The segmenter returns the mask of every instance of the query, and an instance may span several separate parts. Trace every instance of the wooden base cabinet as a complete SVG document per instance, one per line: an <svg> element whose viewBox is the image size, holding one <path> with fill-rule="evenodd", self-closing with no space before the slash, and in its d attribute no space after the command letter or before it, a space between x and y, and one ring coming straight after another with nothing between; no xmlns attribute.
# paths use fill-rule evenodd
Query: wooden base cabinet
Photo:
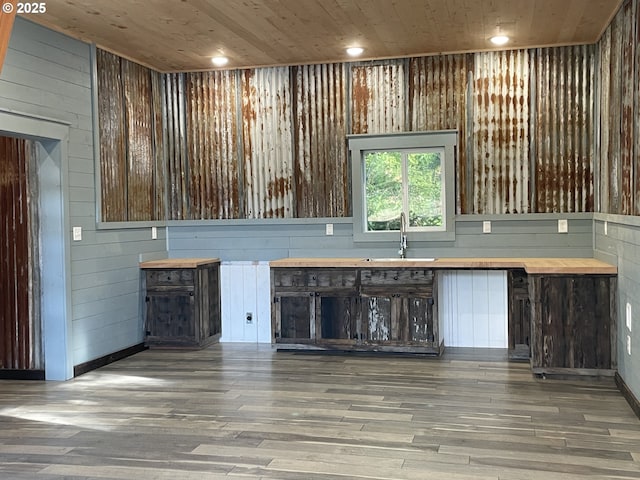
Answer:
<svg viewBox="0 0 640 480"><path fill-rule="evenodd" d="M616 298L617 280L615 276L603 275L529 275L529 294L531 301L532 341L531 362L533 372L540 374L570 373L603 375L612 374L616 366L616 319L617 315Z"/></svg>
<svg viewBox="0 0 640 480"><path fill-rule="evenodd" d="M523 270L510 270L507 272L508 284L508 351L509 359L514 360L528 360L530 356L531 330L531 303L529 298L528 279L527 273Z"/></svg>
<svg viewBox="0 0 640 480"><path fill-rule="evenodd" d="M144 272L145 298L146 311L145 320L145 344L150 347L183 348L201 348L219 340L221 329L219 271L219 259L170 259L159 261L143 262L140 266Z"/></svg>
<svg viewBox="0 0 640 480"><path fill-rule="evenodd" d="M389 351L440 354L444 348L440 333L435 299L435 284L433 271L428 269L360 269L271 268L273 303L272 316L273 332L273 341L281 349L290 348Z"/></svg>

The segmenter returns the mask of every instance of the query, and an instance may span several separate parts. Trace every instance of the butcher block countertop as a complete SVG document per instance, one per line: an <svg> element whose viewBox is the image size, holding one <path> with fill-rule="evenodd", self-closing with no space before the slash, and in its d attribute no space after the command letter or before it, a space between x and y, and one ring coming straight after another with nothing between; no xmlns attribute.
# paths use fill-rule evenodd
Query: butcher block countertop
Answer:
<svg viewBox="0 0 640 480"><path fill-rule="evenodd" d="M338 268L353 267L370 267L376 268L387 267L396 268L400 267L450 269L523 269L530 274L600 274L617 275L617 267L593 258L445 258L429 259L407 258L403 259L397 258L285 258L269 262L270 266L275 268L334 267Z"/></svg>
<svg viewBox="0 0 640 480"><path fill-rule="evenodd" d="M139 265L141 269L169 269L192 268L197 268L198 266L210 264L220 263L220 258L173 258L171 259L165 259L141 262Z"/></svg>

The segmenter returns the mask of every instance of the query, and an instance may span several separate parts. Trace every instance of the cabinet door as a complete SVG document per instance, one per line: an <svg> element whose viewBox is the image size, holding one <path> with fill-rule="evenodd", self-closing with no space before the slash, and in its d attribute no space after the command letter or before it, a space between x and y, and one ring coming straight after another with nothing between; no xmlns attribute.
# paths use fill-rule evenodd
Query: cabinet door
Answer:
<svg viewBox="0 0 640 480"><path fill-rule="evenodd" d="M275 297L275 317L274 334L276 342L287 343L308 343L315 338L315 292L300 292L288 294L283 293Z"/></svg>
<svg viewBox="0 0 640 480"><path fill-rule="evenodd" d="M147 343L164 343L168 344L175 343L193 343L198 341L194 318L196 314L194 294L188 291L174 291L170 292L147 292Z"/></svg>
<svg viewBox="0 0 640 480"><path fill-rule="evenodd" d="M531 309L528 287L528 278L526 272L519 270L514 270L508 272L508 301L509 305L508 330L508 347L510 359L530 359Z"/></svg>
<svg viewBox="0 0 640 480"><path fill-rule="evenodd" d="M433 298L427 294L413 293L400 293L384 294L364 291L362 297L361 337L364 342L372 343L414 345L430 345L437 341Z"/></svg>
<svg viewBox="0 0 640 480"><path fill-rule="evenodd" d="M353 340L357 338L357 319L359 315L359 304L357 295L345 295L326 293L318 293L316 296L315 308L316 328L316 340L320 343L324 341L334 341L331 343L353 343ZM343 342L334 342L337 340Z"/></svg>

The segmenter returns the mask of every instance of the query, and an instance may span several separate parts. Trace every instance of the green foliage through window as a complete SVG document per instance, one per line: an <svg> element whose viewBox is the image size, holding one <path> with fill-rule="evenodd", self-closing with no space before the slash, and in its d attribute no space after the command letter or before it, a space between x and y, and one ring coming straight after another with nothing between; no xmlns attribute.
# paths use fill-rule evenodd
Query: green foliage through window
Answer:
<svg viewBox="0 0 640 480"><path fill-rule="evenodd" d="M443 152L437 148L419 151L409 150L365 152L364 159L366 217L367 231L400 230L400 213L404 212L408 220L408 229L422 230L443 227L444 202L442 166Z"/></svg>

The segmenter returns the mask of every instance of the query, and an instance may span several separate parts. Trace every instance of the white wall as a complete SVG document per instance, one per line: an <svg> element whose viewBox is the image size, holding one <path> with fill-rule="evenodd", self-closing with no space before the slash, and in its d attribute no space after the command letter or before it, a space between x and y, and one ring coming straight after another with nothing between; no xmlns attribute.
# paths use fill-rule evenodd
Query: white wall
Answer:
<svg viewBox="0 0 640 480"><path fill-rule="evenodd" d="M221 295L222 335L220 341L227 342L271 343L270 293L270 275L268 262L234 261L236 262L222 262L220 274L221 280ZM251 323L246 322L247 313L253 314Z"/></svg>
<svg viewBox="0 0 640 480"><path fill-rule="evenodd" d="M439 312L443 326L443 334L445 346L458 347L493 348L507 348L508 344L507 330L508 326L508 303L507 276L506 271L461 270L440 272L438 290Z"/></svg>

